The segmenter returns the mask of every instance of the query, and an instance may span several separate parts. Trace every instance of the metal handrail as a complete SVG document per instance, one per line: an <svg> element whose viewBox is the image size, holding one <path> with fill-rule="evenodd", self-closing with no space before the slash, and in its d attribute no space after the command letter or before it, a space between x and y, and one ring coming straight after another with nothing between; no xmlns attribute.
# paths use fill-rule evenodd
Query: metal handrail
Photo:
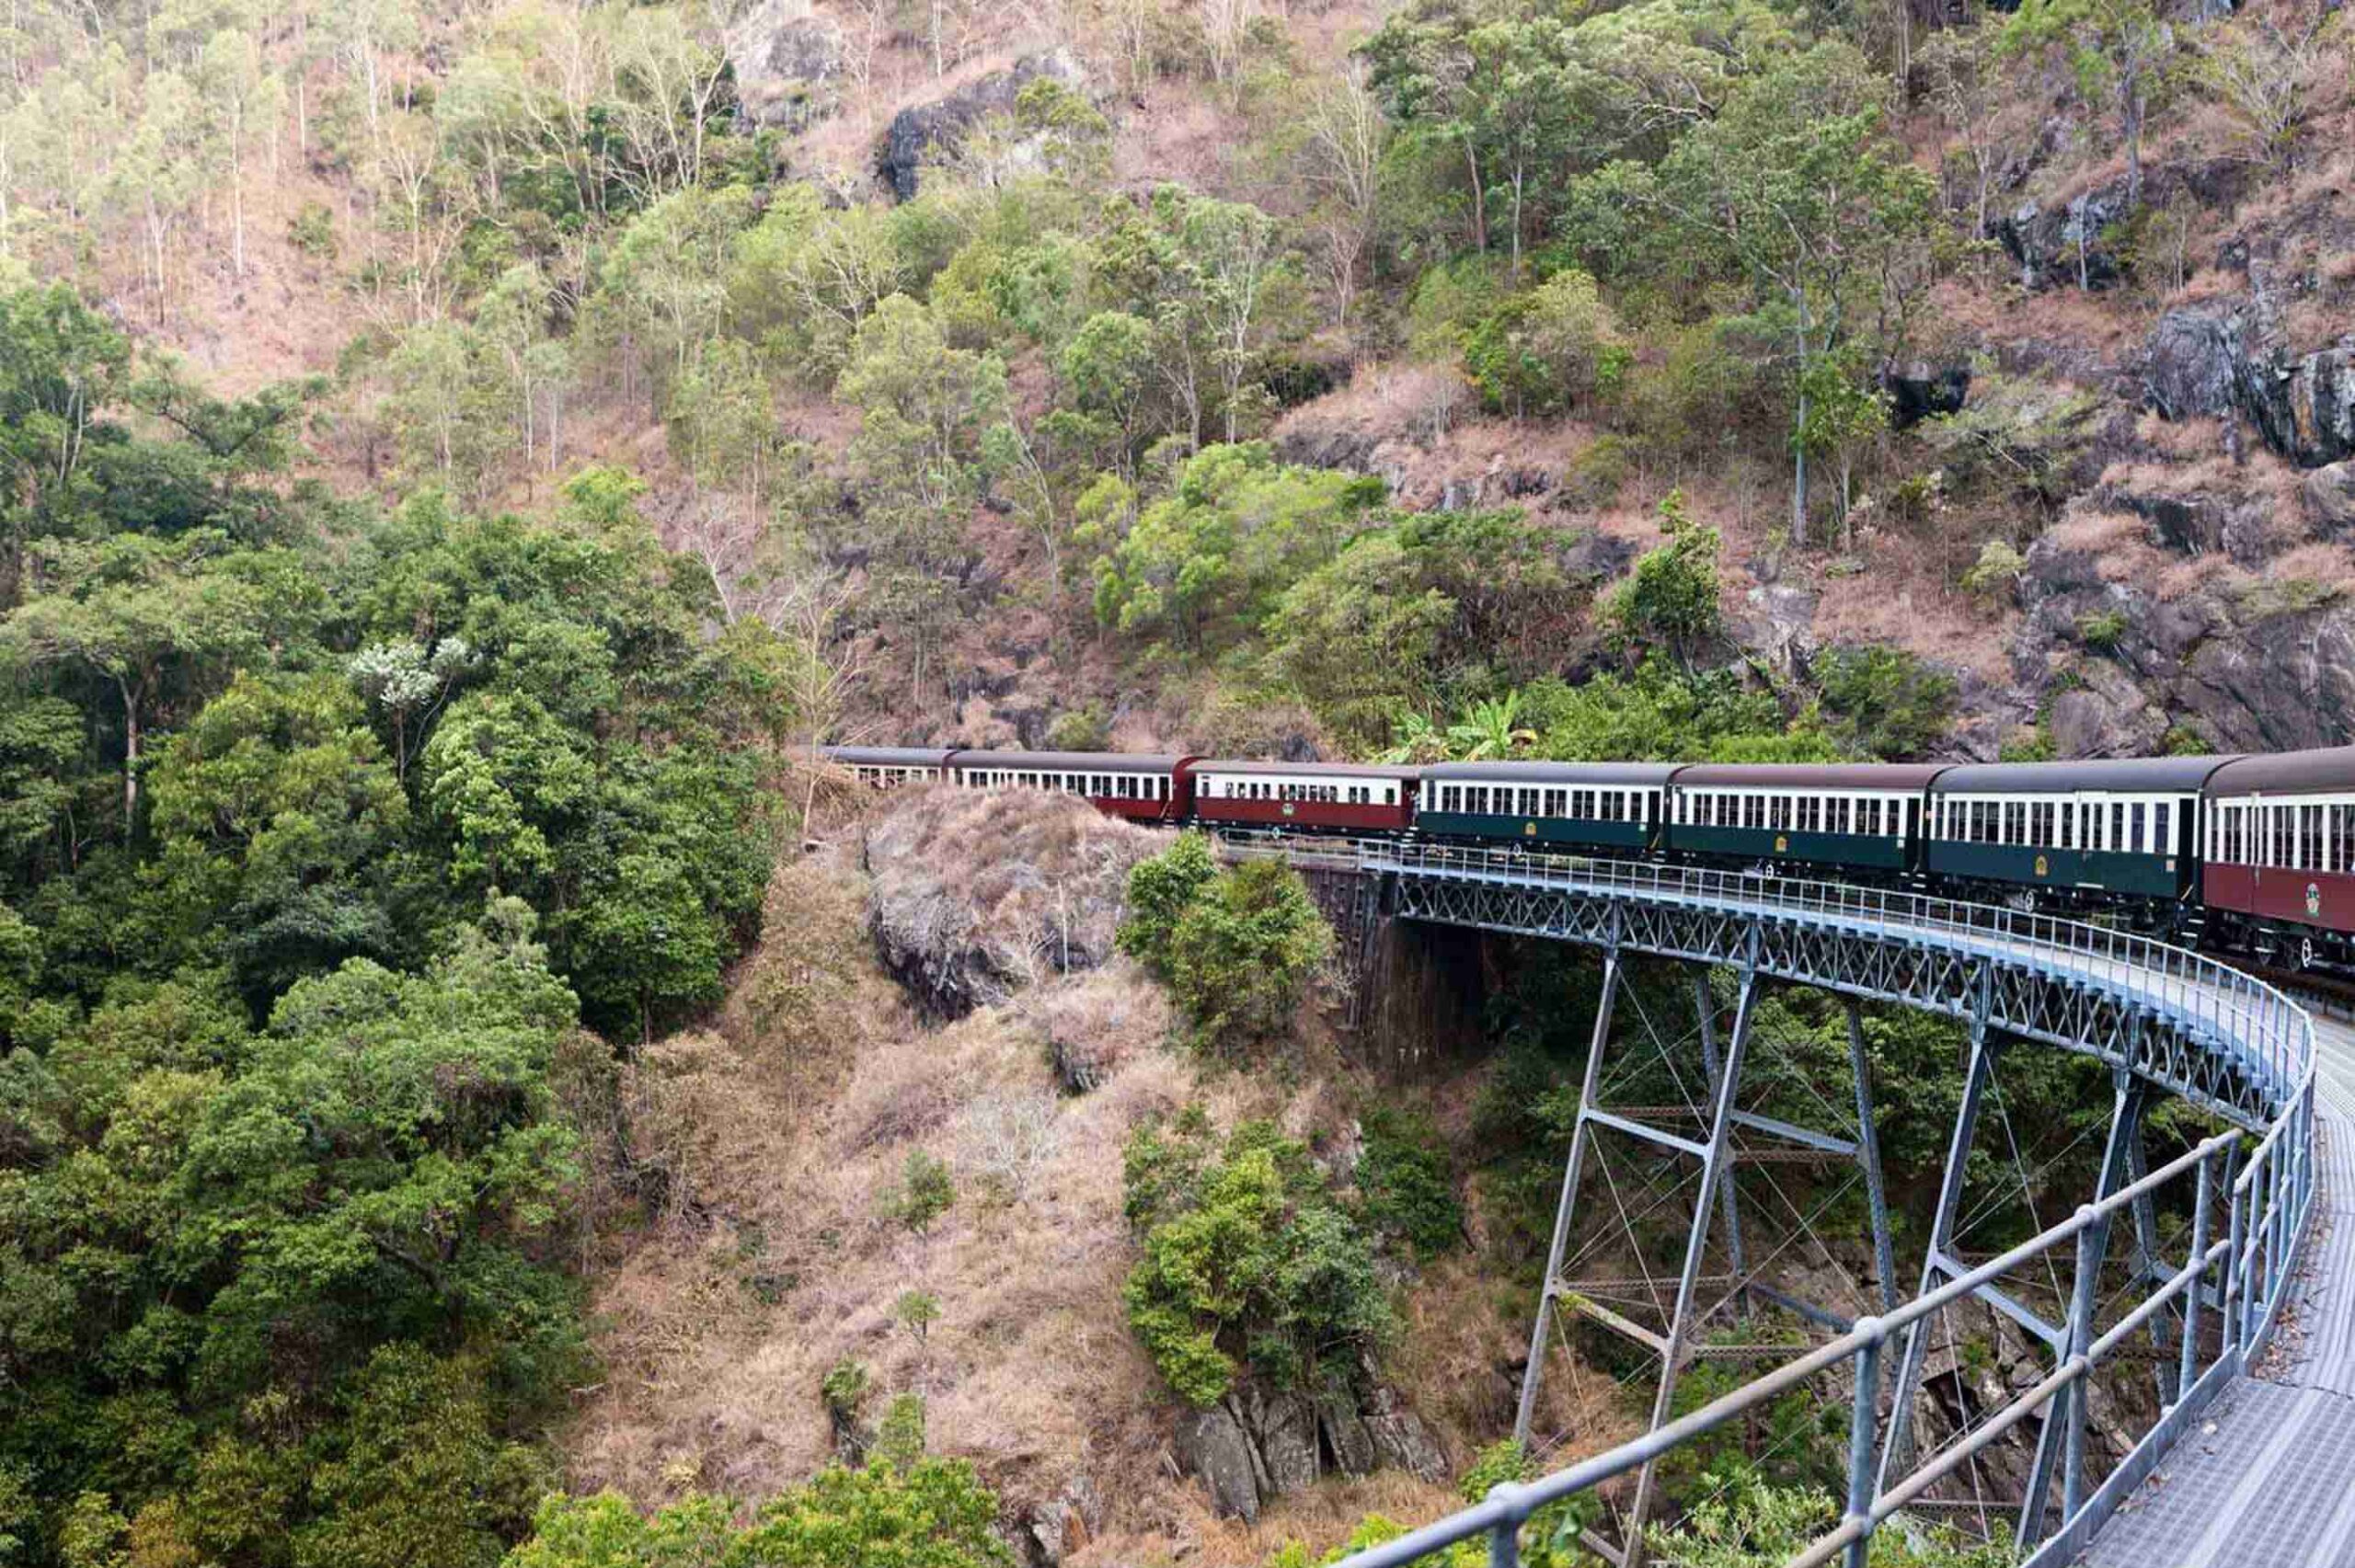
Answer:
<svg viewBox="0 0 2355 1568"><path fill-rule="evenodd" d="M1869 930L1960 936L1983 954L2109 984L2188 1025L2195 1041L2231 1051L2259 1084L2274 1115L2241 1166L2232 1168L2246 1134L2223 1133L1994 1258L1694 1412L1632 1441L1531 1482L1503 1482L1469 1508L1342 1561L1341 1568L1395 1568L1486 1536L1492 1568L1516 1568L1520 1529L1536 1510L1647 1465L1676 1447L1741 1417L1844 1362L1854 1363L1855 1403L1845 1510L1840 1524L1790 1561L1789 1568L1812 1568L1838 1558L1862 1568L1873 1530L2011 1429L2085 1380L2104 1357L2180 1297L2185 1316L2175 1401L2136 1448L2162 1446L2265 1343L2284 1298L2314 1195L2315 1045L2311 1018L2277 988L2180 945L2084 922L1909 892L1694 867L1376 840L1311 842L1276 838L1264 847L1284 854L1343 852L1359 870L1408 876L1493 879L1770 913L1831 918ZM2078 1262L2062 1353L2050 1376L2019 1394L1959 1441L1884 1484L1875 1476L1880 1358L1889 1338L2072 1241ZM2097 1237L2111 1218L2190 1171L2198 1173L2193 1234L2185 1263L2120 1322L2096 1334ZM2117 1502L2105 1487L2087 1493L2080 1413L2065 1436L2060 1542L2075 1542ZM2197 1326L2210 1274L2221 1272L2214 1293L2223 1330L2217 1356L2200 1365ZM2211 1236L2218 1200L2226 1204L2224 1237Z"/></svg>

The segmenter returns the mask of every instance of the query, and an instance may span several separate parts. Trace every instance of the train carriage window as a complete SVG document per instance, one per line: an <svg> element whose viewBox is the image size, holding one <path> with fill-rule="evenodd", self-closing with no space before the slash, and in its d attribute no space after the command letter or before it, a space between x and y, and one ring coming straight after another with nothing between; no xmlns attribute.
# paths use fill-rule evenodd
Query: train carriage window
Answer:
<svg viewBox="0 0 2355 1568"><path fill-rule="evenodd" d="M2323 869L2321 855L2321 808L2317 807L2300 807L2299 811L2299 864L2302 869Z"/></svg>
<svg viewBox="0 0 2355 1568"><path fill-rule="evenodd" d="M1563 811L1566 791L1557 788L1548 788L1544 791L1543 797L1544 815L1550 818L1558 818L1563 815Z"/></svg>
<svg viewBox="0 0 2355 1568"><path fill-rule="evenodd" d="M2141 802L2131 805L2129 819L2130 823L2127 843L2129 853L2145 853L2148 841L2146 834L2146 806Z"/></svg>
<svg viewBox="0 0 2355 1568"><path fill-rule="evenodd" d="M2344 874L2350 870L2350 856L2355 856L2355 807L2339 804L2328 807L2330 850L2330 871Z"/></svg>
<svg viewBox="0 0 2355 1568"><path fill-rule="evenodd" d="M2076 849L2077 807L2074 802L2063 802L2060 809L2060 835L2057 847L2067 849Z"/></svg>
<svg viewBox="0 0 2355 1568"><path fill-rule="evenodd" d="M2161 802L2154 806L2154 829L2151 853L2170 856L2177 853L2177 846L2173 834L2174 808L2172 803Z"/></svg>

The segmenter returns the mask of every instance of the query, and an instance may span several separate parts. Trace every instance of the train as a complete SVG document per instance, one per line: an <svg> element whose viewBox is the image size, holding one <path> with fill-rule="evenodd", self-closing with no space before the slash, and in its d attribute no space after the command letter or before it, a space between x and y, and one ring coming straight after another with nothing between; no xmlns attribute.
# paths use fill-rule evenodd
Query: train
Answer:
<svg viewBox="0 0 2355 1568"><path fill-rule="evenodd" d="M867 785L1041 789L1080 795L1102 812L1134 821L1234 833L1392 838L1543 854L1663 861L1919 890L2096 919L2195 945L2313 969L2355 971L2355 747L2279 753L1995 764L1742 764L1480 761L1404 766L1228 760L1189 755L835 746L824 753Z"/></svg>

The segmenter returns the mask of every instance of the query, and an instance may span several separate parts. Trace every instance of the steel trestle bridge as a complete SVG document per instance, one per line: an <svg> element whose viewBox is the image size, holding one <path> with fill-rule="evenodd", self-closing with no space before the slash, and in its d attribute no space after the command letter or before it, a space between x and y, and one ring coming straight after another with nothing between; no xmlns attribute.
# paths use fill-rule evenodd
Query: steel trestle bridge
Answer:
<svg viewBox="0 0 2355 1568"><path fill-rule="evenodd" d="M1552 1338L1573 1314L1637 1339L1660 1367L1647 1435L1527 1483L1505 1483L1465 1510L1347 1560L1343 1568L1396 1568L1477 1539L1496 1568L1518 1564L1522 1529L1537 1510L1632 1475L1634 1501L1616 1543L1589 1531L1581 1544L1624 1568L1661 1549L1648 1526L1661 1457L1819 1380L1854 1390L1840 1520L1790 1563L1865 1565L1873 1532L1985 1462L1997 1444L2034 1447L2005 1525L2031 1568L2071 1562L2159 1467L2209 1471L2208 1487L2248 1507L2262 1489L2267 1432L2203 1431L2188 1460L2168 1455L2205 1415L2230 1424L2240 1388L2281 1324L2318 1191L2315 1024L2289 996L2228 966L2177 945L2085 923L1931 897L1745 873L1393 841L1284 839L1230 844L1367 879L1386 917L1595 946L1603 980L1522 1397L1517 1435L1527 1441ZM2001 1054L2019 1040L2089 1056L2108 1067L2115 1093L2096 1192L2074 1214L1995 1256L1966 1260L1959 1235L1967 1173ZM1955 1017L1969 1029L1962 1093L1915 1289L1901 1299L1896 1288L1859 1001L1890 1002ZM1775 1158L1762 1143L1800 1159L1854 1159L1867 1196L1878 1290L1869 1313L1847 1318L1778 1293L1745 1273L1732 1178L1737 1160ZM1650 1329L1602 1304L1564 1265L1585 1182L1606 1141L1695 1169L1683 1264L1664 1325ZM1741 1104L1757 1006L1769 981L1835 992L1846 1003L1855 1121L1837 1134L1787 1124ZM1692 965L1704 1096L1674 1128L1652 1107L1606 1104L1603 1075L1627 960L1641 957ZM1919 1430L1933 1322L1968 1304L1998 1313L2046 1355L2041 1376L1934 1445ZM1678 1372L1707 1353L1699 1333L1710 1311L1755 1292L1832 1336L1781 1351L1780 1366L1690 1413L1670 1420ZM2086 1449L2096 1370L2130 1356L2153 1364L2158 1412L2101 1477ZM2142 1158L2144 1115L2171 1094L2229 1127L2154 1168ZM2164 1238L2155 1212L2163 1193L2193 1210L2188 1233ZM2350 1394L2355 1392L2355 1301L2329 1303L2343 1330ZM1731 976L1731 1027L1719 1036L1710 972ZM2056 1286L2048 1303L2016 1288L2018 1272L2031 1264ZM2296 1560L2209 1551L2184 1566ZM1704 1273L1712 1248L1731 1259L1731 1275ZM2133 1568L2170 1568L2139 1554Z"/></svg>

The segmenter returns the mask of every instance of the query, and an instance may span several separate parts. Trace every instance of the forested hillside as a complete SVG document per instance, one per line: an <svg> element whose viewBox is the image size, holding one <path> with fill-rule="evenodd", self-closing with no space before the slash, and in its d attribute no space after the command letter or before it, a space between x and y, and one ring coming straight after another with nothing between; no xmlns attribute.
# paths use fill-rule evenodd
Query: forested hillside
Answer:
<svg viewBox="0 0 2355 1568"><path fill-rule="evenodd" d="M0 34L0 1561L60 1566L910 1562L1256 1560L1295 1533L1322 1553L1369 1512L1436 1509L1497 1425L1575 1050L1575 985L1547 971L1395 1123L1319 1018L1320 926L1289 891L1177 863L1170 924L1109 951L1145 849L1057 822L878 827L810 761L820 739L1175 750L1302 759L2044 757L2338 743L2355 735L2355 28L2334 0L769 0L717 6L532 0L20 0ZM1380 1472L1243 1535L1166 1477L1171 1424L1193 1394L1343 1381ZM987 994L902 999L869 944L946 907L1005 930L954 955ZM1240 1229L1267 1235L1321 1296L1189 1306L1187 1246ZM911 904L908 838L1005 866ZM1762 1471L1756 1543L1816 1505ZM1921 1096L1943 1043L1888 1026Z"/></svg>

